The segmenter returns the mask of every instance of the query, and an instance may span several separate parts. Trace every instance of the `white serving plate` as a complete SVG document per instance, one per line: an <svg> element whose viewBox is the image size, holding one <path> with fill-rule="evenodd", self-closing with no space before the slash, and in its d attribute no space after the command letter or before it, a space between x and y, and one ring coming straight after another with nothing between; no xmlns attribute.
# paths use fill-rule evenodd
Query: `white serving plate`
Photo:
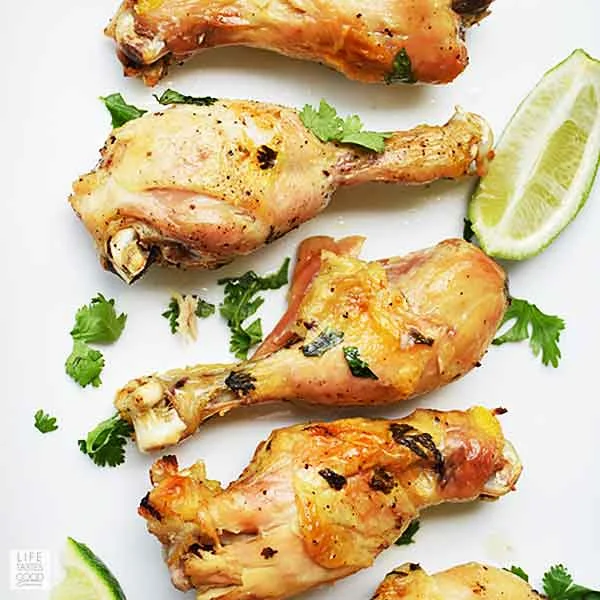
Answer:
<svg viewBox="0 0 600 600"><path fill-rule="evenodd" d="M67 203L71 181L94 165L109 129L109 118L97 97L117 90L136 105L154 107L149 90L138 81L123 79L110 42L101 31L118 4L112 0L89 2L29 0L4 5L0 49L4 59L0 100L3 141L0 151L3 178L1 358L4 425L0 457L5 488L0 498L0 548L5 576L0 585L0 598L34 600L46 598L49 592L8 590L8 550L48 549L55 579L60 576L60 554L67 535L85 542L108 563L131 600L187 598L171 586L157 540L148 534L135 508L149 487L147 471L154 457L141 455L130 446L126 463L117 469L100 469L77 450L77 439L111 413L113 391L132 377L185 364L229 360L227 327L217 318L200 322L199 342L189 345L171 334L161 314L172 291L200 291L213 302L221 298L216 277L255 269L260 273L274 269L307 235L367 235L363 257L376 258L402 254L460 234L471 182L442 182L419 190L373 184L340 191L326 212L267 248L216 273L182 273L155 269L131 288L99 267L92 243ZM563 358L558 369L543 367L524 344L491 348L481 367L462 380L422 399L369 413L373 416L400 416L417 406L450 409L479 404L509 408L501 423L521 454L525 469L517 491L497 502L444 507L426 512L415 545L391 548L380 556L373 567L334 585L303 596L314 600L370 598L385 573L407 559L434 570L474 559L503 566L519 563L537 582L548 565L563 561L582 583L600 588L600 480L598 473L600 406L596 376L599 318L600 188L597 184L577 221L540 257L508 267L513 295L536 302L544 311L563 316L568 324L561 341ZM472 64L454 84L443 87L389 87L354 83L323 67L249 49L212 50L183 68L173 68L164 84L189 94L260 99L298 106L326 98L343 113L358 112L369 128L387 130L447 120L456 104L486 116L498 135L517 105L545 71L579 46L600 58L599 0L496 0L492 16L468 33ZM354 412L280 406L238 412L203 426L201 433L175 450L182 466L205 458L210 476L226 482L237 477L257 445L273 428L311 419L329 419ZM74 312L100 290L130 316L122 340L105 350L106 365L101 388L82 390L63 373ZM261 312L265 330L276 321L284 306L284 289L270 294ZM60 430L43 436L33 428L33 413L40 407L58 417Z"/></svg>

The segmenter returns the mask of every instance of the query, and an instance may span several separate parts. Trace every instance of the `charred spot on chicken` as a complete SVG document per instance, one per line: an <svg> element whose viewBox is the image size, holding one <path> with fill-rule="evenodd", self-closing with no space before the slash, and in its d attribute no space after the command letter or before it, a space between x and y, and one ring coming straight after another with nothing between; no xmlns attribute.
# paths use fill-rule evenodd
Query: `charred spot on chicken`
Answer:
<svg viewBox="0 0 600 600"><path fill-rule="evenodd" d="M435 471L442 477L444 468L444 460L431 435L428 433L419 432L412 427L403 424L399 425L394 423L390 425L392 436L395 442L406 447L423 460L430 460L433 462Z"/></svg>
<svg viewBox="0 0 600 600"><path fill-rule="evenodd" d="M258 148L257 153L257 157L258 163L261 169L264 170L270 169L274 167L278 153L267 145L263 144Z"/></svg>
<svg viewBox="0 0 600 600"><path fill-rule="evenodd" d="M229 389L235 393L243 396L247 395L252 391L256 389L255 383L256 379L252 374L242 371L232 371L225 380L225 384Z"/></svg>
<svg viewBox="0 0 600 600"><path fill-rule="evenodd" d="M319 474L328 484L331 488L337 491L342 490L347 483L346 478L342 475L337 473L331 469L325 468L318 471Z"/></svg>

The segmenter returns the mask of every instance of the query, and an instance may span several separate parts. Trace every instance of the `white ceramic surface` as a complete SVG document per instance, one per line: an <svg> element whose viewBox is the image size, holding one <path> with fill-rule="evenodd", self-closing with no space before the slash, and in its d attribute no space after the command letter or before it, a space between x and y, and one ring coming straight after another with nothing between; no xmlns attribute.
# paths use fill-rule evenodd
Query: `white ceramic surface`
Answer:
<svg viewBox="0 0 600 600"><path fill-rule="evenodd" d="M56 576L65 536L85 541L109 564L131 600L175 600L186 597L171 586L157 540L149 535L135 508L149 487L147 472L152 459L129 447L127 463L116 469L99 469L77 449L77 439L110 413L114 390L133 376L195 362L228 360L227 329L218 317L200 323L199 342L191 345L172 335L161 314L172 290L199 290L214 302L220 298L217 275L272 270L309 234L366 234L365 258L398 255L459 234L471 183L442 182L420 190L374 184L339 192L326 212L278 242L216 274L154 270L131 288L100 268L90 239L66 202L72 180L93 166L109 129L109 117L97 97L117 90L137 106L153 106L150 92L137 81L123 79L110 41L101 33L117 1L30 0L3 4L0 43L2 57L0 112L3 142L0 151L3 188L1 309L0 313L3 425L0 459L2 478L0 541L0 598L43 600L48 592L11 592L8 588L8 550L31 548L49 549ZM544 254L530 261L508 265L513 295L535 301L546 312L562 315L568 324L561 341L563 357L559 369L543 367L524 344L491 348L481 367L462 380L420 400L369 414L397 416L419 406L451 409L479 403L509 408L502 420L526 467L516 492L498 502L444 507L424 514L416 545L384 551L373 567L335 585L304 596L313 600L369 598L386 571L409 559L434 570L471 560L524 567L538 581L547 566L562 560L582 582L600 587L600 486L598 474L600 406L595 376L599 333L600 185L596 185L582 214ZM174 68L163 84L191 94L262 99L299 106L325 97L343 113L358 112L370 128L383 130L446 120L456 104L485 115L498 135L517 105L545 71L579 46L600 58L600 3L596 0L496 0L492 16L468 33L472 64L454 84L444 87L401 87L369 86L350 81L323 67L248 49L212 50L183 68ZM204 457L210 476L226 482L238 476L258 442L276 426L352 413L278 406L271 409L241 411L202 427L201 433L175 450L182 466ZM106 365L101 388L83 390L65 376L63 364L72 344L69 335L75 310L99 291L112 298L129 316L122 340L105 350ZM60 430L43 436L33 428L33 413L41 407L59 418ZM283 309L283 290L271 294L260 312L267 330Z"/></svg>

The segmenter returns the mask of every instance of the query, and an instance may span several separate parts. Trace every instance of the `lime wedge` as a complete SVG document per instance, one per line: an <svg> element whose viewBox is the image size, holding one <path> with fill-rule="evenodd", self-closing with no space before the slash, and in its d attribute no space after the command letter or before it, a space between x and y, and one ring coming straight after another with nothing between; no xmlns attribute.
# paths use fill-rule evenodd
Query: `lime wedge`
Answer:
<svg viewBox="0 0 600 600"><path fill-rule="evenodd" d="M489 255L501 258L519 260L536 255L549 245L573 219L585 203L591 189L600 159L600 61L594 59L582 50L576 50L573 54L546 74L517 110L498 143L495 159L491 163L488 174L481 179L469 206L469 219L482 247Z"/></svg>
<svg viewBox="0 0 600 600"><path fill-rule="evenodd" d="M120 585L108 568L87 546L68 537L63 562L66 572L65 578L52 590L51 600L127 600Z"/></svg>

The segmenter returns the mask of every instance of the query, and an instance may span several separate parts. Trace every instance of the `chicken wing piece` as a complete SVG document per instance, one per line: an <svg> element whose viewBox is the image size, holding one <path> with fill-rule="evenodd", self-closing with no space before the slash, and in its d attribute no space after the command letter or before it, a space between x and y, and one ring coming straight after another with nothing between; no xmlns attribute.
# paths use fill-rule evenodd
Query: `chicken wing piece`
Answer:
<svg viewBox="0 0 600 600"><path fill-rule="evenodd" d="M519 577L506 570L476 563L464 564L433 575L428 575L418 564L406 563L388 574L371 600L539 600L543 597L531 588L529 584Z"/></svg>
<svg viewBox="0 0 600 600"><path fill-rule="evenodd" d="M292 57L320 62L341 72L349 78L365 82L448 83L462 72L469 61L464 40L464 29L485 16L492 0L377 0L367 3L356 0L271 0L258 2L254 0L124 0L105 32L116 41L118 56L124 66L126 75L141 76L147 85L154 85L166 74L169 63L182 61L208 48L220 46L248 46L267 49Z"/></svg>
<svg viewBox="0 0 600 600"><path fill-rule="evenodd" d="M221 101L209 106L174 106L161 113L145 115L113 131L101 152L102 158L96 169L75 181L70 201L95 241L103 264L129 283L141 275L152 261L179 267L214 268L229 262L238 255L247 254L287 233L325 209L336 187L370 181L384 181L414 184L484 172L491 152L492 135L482 118L458 111L444 127L420 126L408 132L398 132L387 139L384 152L379 154L332 143L323 143L305 127L294 109L251 101Z"/></svg>
<svg viewBox="0 0 600 600"><path fill-rule="evenodd" d="M196 588L198 600L283 599L324 583L332 582L371 565L379 553L393 543L423 508L446 502L466 502L482 497L496 499L512 490L522 469L513 447L506 441L494 413L478 406L465 412L420 410L401 420L348 419L326 423L303 424L274 431L268 439L260 444L251 462L237 481L222 489L218 482L207 480L203 462L178 472L174 456L159 459L150 470L153 488L140 503L139 513L147 520L148 528L165 546L166 559L174 585L181 590Z"/></svg>
<svg viewBox="0 0 600 600"><path fill-rule="evenodd" d="M356 252L356 237L338 244L336 253L326 250L321 253L312 281L306 272L305 250L300 250L302 266L296 271L297 278L292 284L293 293L303 296L299 304L292 299L291 309L276 328L276 340L268 339L269 351L262 349L258 358L236 364L201 365L136 379L117 392L115 406L123 418L133 423L137 445L143 451L159 449L176 443L190 435L207 419L245 405L295 400L324 405L380 405L404 400L427 392L458 379L476 365L493 338L507 305L506 278L502 269L475 246L461 240L447 240L434 247L399 258L368 262L343 254L344 250ZM314 240L305 243L314 254Z"/></svg>

